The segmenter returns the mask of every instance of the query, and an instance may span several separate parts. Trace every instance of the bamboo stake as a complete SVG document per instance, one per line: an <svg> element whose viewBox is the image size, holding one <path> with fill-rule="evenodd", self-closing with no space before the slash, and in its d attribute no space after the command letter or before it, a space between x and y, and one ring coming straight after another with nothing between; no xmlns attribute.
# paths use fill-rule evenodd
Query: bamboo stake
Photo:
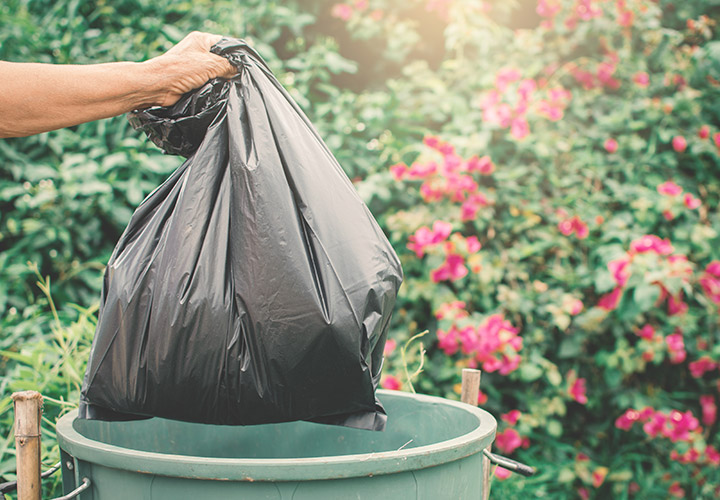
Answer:
<svg viewBox="0 0 720 500"><path fill-rule="evenodd" d="M481 371L476 369L462 369L462 375L461 398L463 402L474 406L478 406L478 400L480 387ZM487 456L483 455L482 461L483 473L483 500L488 500L490 489L490 482L491 464ZM490 452L491 444L485 449Z"/></svg>
<svg viewBox="0 0 720 500"><path fill-rule="evenodd" d="M476 369L462 369L461 401L474 406L478 406L478 400L480 387L481 371Z"/></svg>
<svg viewBox="0 0 720 500"><path fill-rule="evenodd" d="M41 459L40 438L40 424L42 409L42 395L35 391L24 391L15 393L11 396L14 402L17 473L17 484L18 500L41 500L41 491L40 465Z"/></svg>

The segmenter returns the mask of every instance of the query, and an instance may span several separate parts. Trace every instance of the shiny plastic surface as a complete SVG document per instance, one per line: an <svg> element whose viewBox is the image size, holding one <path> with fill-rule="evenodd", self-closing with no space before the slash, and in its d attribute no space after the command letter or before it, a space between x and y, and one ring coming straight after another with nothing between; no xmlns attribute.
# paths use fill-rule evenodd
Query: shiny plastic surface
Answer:
<svg viewBox="0 0 720 500"><path fill-rule="evenodd" d="M385 412L374 395L379 379L386 333L403 272L396 254L343 171L306 117L274 77L262 59L241 40L223 40L212 49L238 66L238 75L230 80L213 80L170 107L133 112L129 120L166 151L189 159L140 204L116 247L106 268L99 320L81 395L80 417L116 420L152 416L202 423L251 425L304 419L380 431L385 425Z"/></svg>

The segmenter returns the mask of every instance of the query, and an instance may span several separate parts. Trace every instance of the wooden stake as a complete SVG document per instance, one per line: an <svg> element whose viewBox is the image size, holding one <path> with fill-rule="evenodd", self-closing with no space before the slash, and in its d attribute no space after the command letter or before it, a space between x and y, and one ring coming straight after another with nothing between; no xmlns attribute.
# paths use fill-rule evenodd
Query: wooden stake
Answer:
<svg viewBox="0 0 720 500"><path fill-rule="evenodd" d="M35 391L16 392L12 396L14 403L17 471L17 484L18 500L41 500L41 490L40 465L41 461L40 438L40 425L42 409L42 395Z"/></svg>
<svg viewBox="0 0 720 500"><path fill-rule="evenodd" d="M461 398L462 402L469 404L473 406L478 406L478 400L480 387L481 371L476 369L462 369L462 381Z"/></svg>

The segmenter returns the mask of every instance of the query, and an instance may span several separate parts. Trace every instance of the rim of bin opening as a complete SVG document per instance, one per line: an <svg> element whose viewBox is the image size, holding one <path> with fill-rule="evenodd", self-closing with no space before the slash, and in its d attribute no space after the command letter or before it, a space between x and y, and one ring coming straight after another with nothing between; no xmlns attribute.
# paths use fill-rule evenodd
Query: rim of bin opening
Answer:
<svg viewBox="0 0 720 500"><path fill-rule="evenodd" d="M409 398L428 403L452 406L472 414L478 419L478 426L471 431L455 438L427 445L390 451L357 454L299 458L216 458L143 451L109 444L87 438L74 429L73 423L77 415L77 409L65 415L56 424L57 437L60 447L76 459L112 468L156 475L197 479L241 481L294 481L323 480L382 475L421 469L454 461L479 453L493 442L497 425L493 416L484 410L459 402L437 397L384 390L377 390L378 394L392 397Z"/></svg>

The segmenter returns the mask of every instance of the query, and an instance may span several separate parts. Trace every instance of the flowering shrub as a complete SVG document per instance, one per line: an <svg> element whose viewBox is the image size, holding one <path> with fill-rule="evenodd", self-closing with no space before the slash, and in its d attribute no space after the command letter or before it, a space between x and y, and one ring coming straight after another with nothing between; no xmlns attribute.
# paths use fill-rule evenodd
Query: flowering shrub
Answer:
<svg viewBox="0 0 720 500"><path fill-rule="evenodd" d="M445 57L435 70L421 60L410 61L402 77L387 86L396 107L382 146L386 169L370 173L357 185L383 223L401 256L407 277L391 334L400 341L427 327L434 335L417 386L423 391L457 398L460 367L477 367L484 371L481 404L500 417L495 445L498 451L549 471L546 479L523 480L498 467L493 495L515 497L521 492L558 498L712 498L720 484L717 462L717 397L719 380L720 230L720 118L711 103L717 101L720 73L704 61L718 50L717 24L700 9L641 0L538 0L535 5L539 19L534 29L503 29L512 9L499 3L465 1L410 3L436 10L445 28ZM371 9L383 9L374 40L408 18L408 10L379 0L369 0L366 11L356 9L346 28L359 35ZM397 355L390 354L385 372L403 379Z"/></svg>
<svg viewBox="0 0 720 500"><path fill-rule="evenodd" d="M103 5L62 0L49 14L44 2L9 0L0 17L10 29L0 31L0 50L6 59L81 63L151 57L191 25L246 38L258 48L294 98L302 105L392 240L407 273L392 324L381 385L392 390L414 390L458 399L462 367L479 367L484 373L478 403L498 417L497 451L539 468L538 476L526 480L497 467L493 498L719 498L717 407L720 377L720 66L717 8L706 0L544 0L516 2L465 0L358 0L247 4L242 10L228 0L200 4L125 0L109 11ZM45 376L18 359L50 359L47 325L55 323L48 302L38 296L25 261L38 261L43 275L51 274L58 298L88 306L98 297L103 263L134 207L178 163L140 140L121 117L31 138L3 142L0 151L0 320L5 392ZM55 369L41 389L69 407L77 398L72 379ZM0 457L0 474L11 479L14 465L7 449ZM82 341L91 331L92 313L86 313ZM43 356L11 354L31 346ZM70 326L76 317L63 313L58 320ZM11 418L0 421L8 435ZM431 333L407 343L425 329ZM79 374L83 360L73 358Z"/></svg>

